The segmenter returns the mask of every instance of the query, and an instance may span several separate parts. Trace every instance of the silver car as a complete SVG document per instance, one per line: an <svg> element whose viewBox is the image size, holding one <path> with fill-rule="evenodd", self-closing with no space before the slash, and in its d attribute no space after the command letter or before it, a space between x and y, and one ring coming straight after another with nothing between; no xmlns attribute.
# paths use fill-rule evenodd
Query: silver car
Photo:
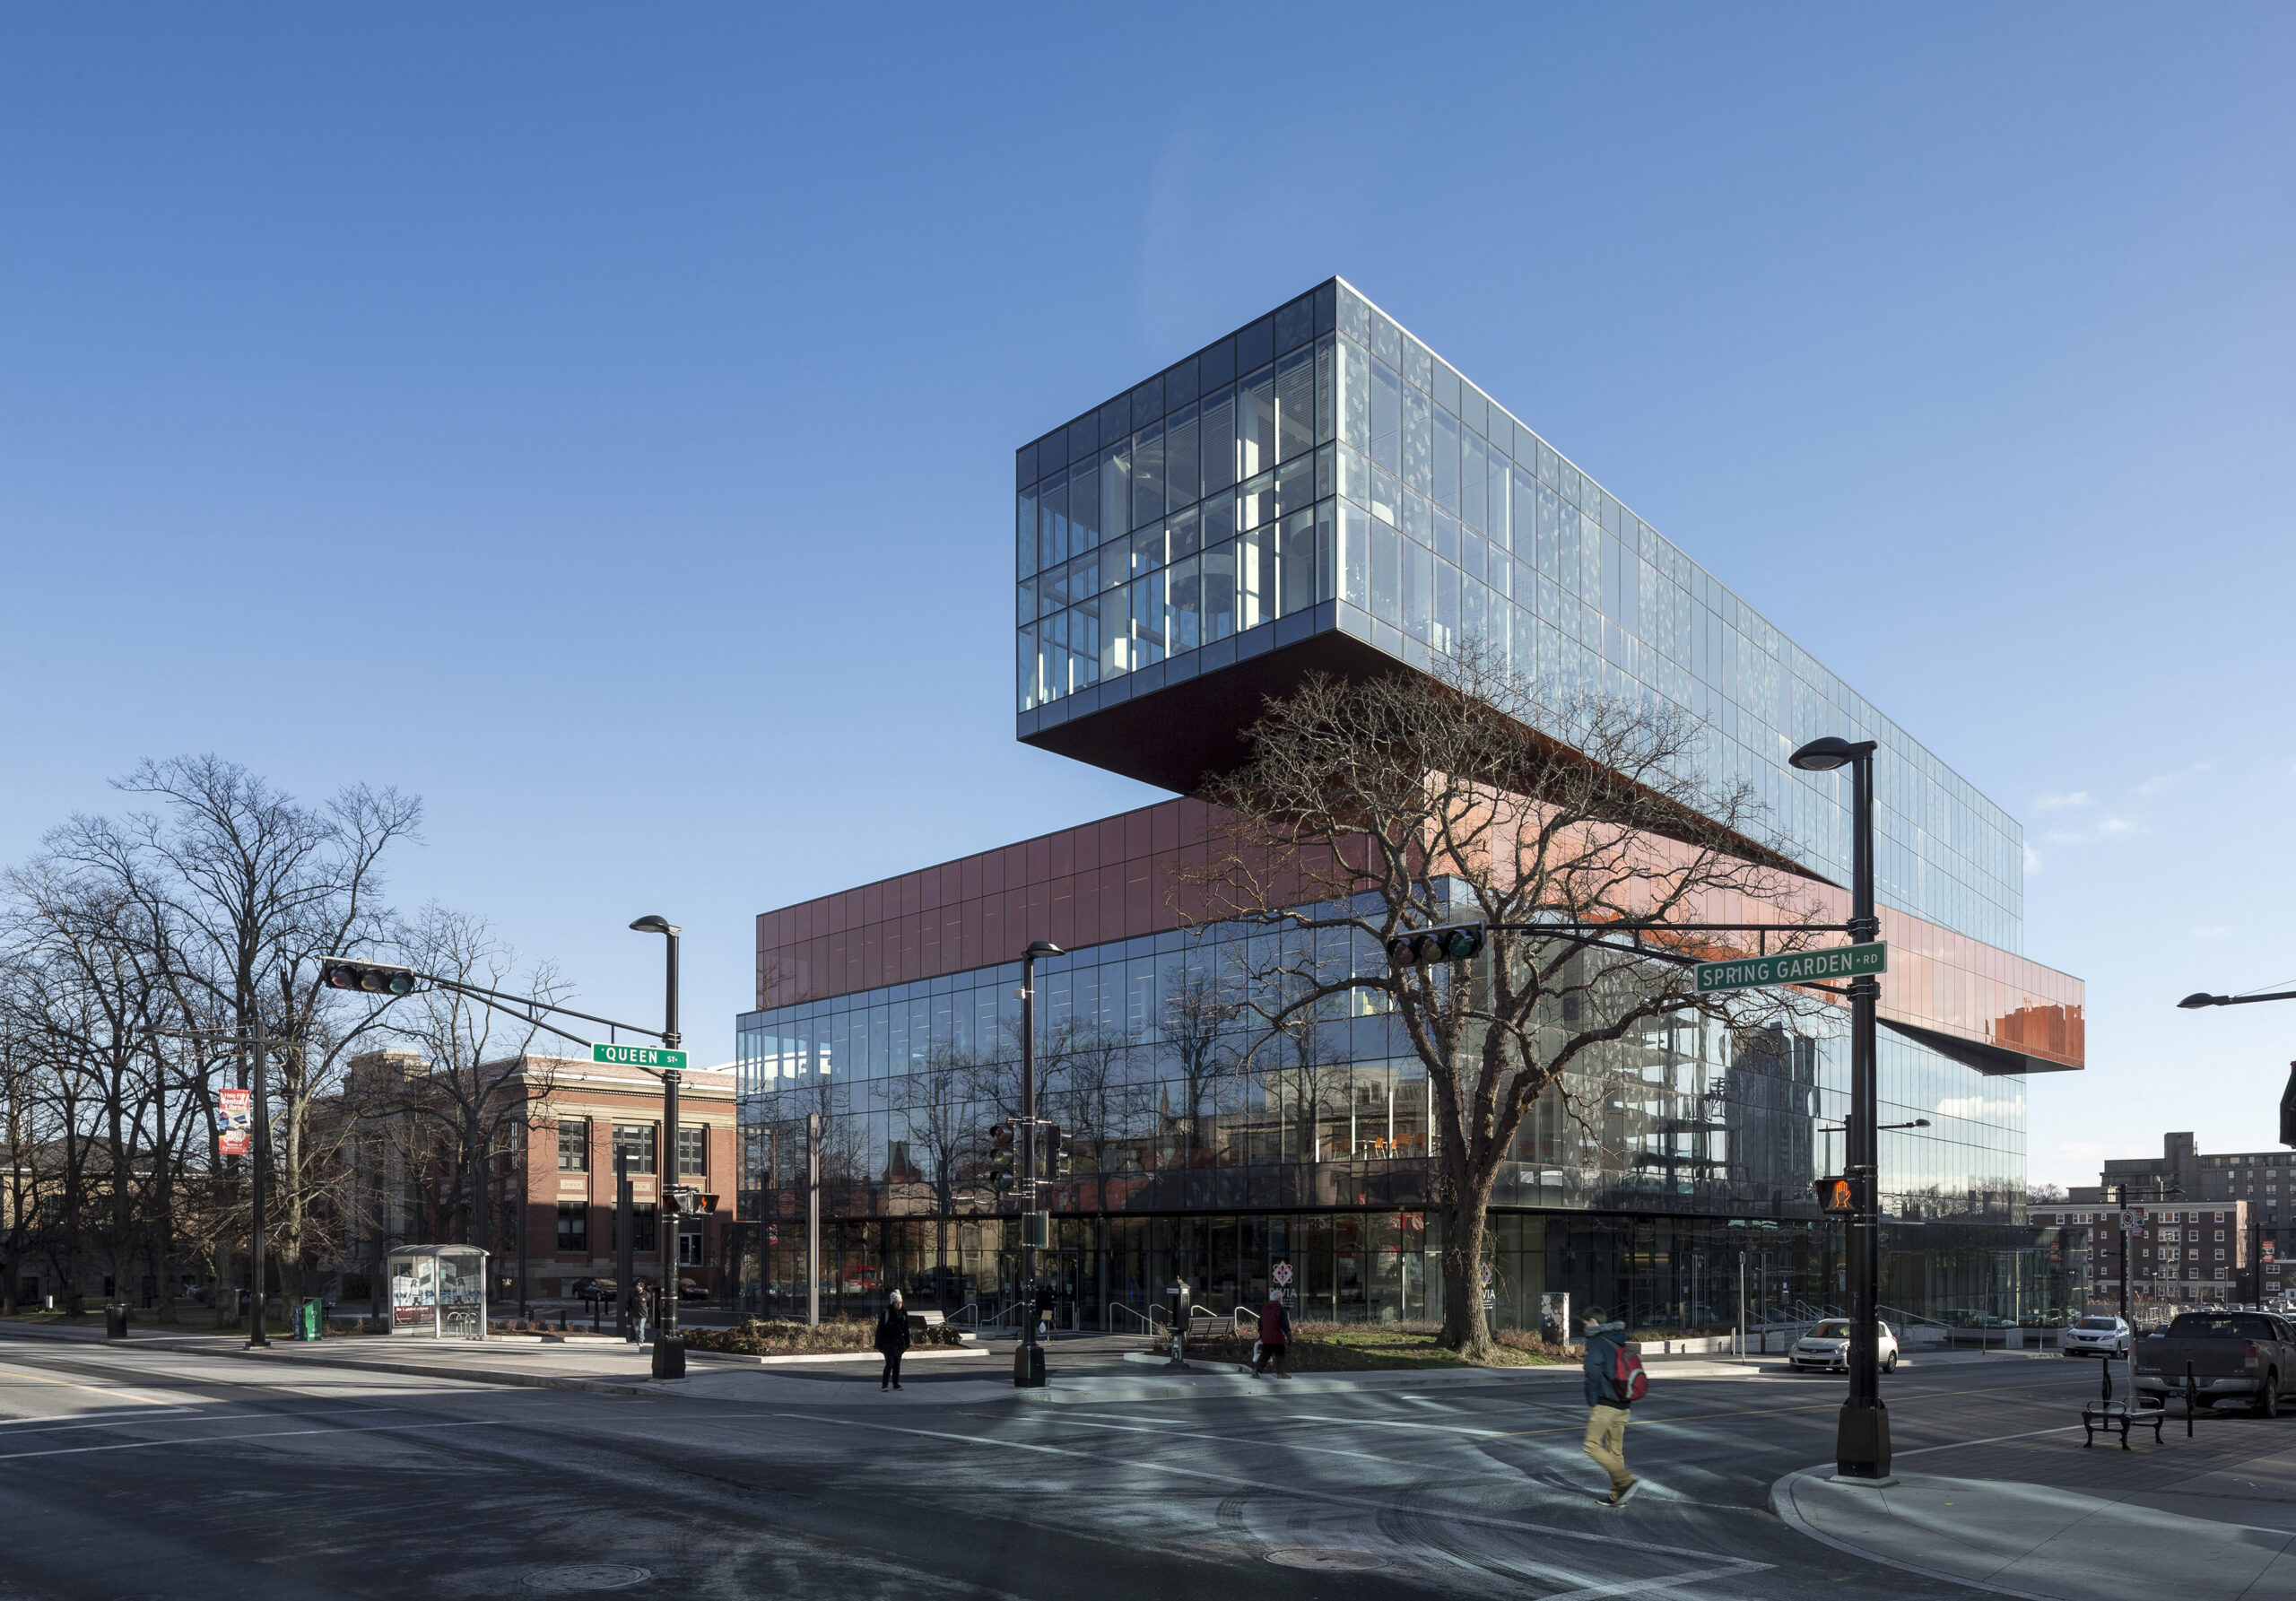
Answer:
<svg viewBox="0 0 2296 1601"><path fill-rule="evenodd" d="M1819 1321L1790 1349L1789 1364L1796 1370L1848 1370L1851 1326L1848 1318L1834 1318ZM1877 1323L1880 1369L1884 1372L1892 1372L1898 1363L1899 1351L1896 1336L1886 1323Z"/></svg>
<svg viewBox="0 0 2296 1601"><path fill-rule="evenodd" d="M2082 1318L2062 1332L2061 1345L2064 1354L2069 1357L2096 1355L2106 1358L2126 1357L2128 1353L2132 1333L2129 1324L2116 1316L2093 1316Z"/></svg>

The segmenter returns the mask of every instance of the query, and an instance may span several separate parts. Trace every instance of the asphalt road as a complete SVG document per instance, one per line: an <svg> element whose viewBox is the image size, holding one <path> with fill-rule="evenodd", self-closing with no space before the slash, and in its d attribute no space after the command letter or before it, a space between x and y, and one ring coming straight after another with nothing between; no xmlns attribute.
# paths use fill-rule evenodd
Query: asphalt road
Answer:
<svg viewBox="0 0 2296 1601"><path fill-rule="evenodd" d="M746 1373L663 1398L513 1388L120 1348L0 1340L0 1501L11 1532L0 1597L484 1597L627 1592L706 1597L975 1595L1165 1601L1247 1588L1254 1599L1513 1593L1550 1601L1631 1595L1771 1600L1852 1593L1966 1597L1974 1592L1845 1556L1794 1533L1766 1510L1773 1480L1831 1456L1841 1379L1657 1377L1629 1431L1629 1456L1648 1487L1623 1510L1598 1507L1602 1476L1578 1451L1584 1415L1574 1377L1320 1395L1271 1380L1240 1398L1047 1402L1018 1397L979 1371L918 1371L900 1396L852 1371ZM1995 1358L1909 1366L1885 1382L1901 1463L1981 1475L1991 1451L2015 1455L2017 1477L2103 1469L2062 1427L2097 1383L2089 1363Z"/></svg>

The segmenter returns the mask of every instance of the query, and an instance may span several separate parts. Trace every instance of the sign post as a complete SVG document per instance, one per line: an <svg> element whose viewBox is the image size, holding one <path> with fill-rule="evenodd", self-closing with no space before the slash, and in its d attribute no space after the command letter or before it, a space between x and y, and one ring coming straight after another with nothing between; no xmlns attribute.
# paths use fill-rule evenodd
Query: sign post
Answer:
<svg viewBox="0 0 2296 1601"><path fill-rule="evenodd" d="M1822 950L1696 963L1694 969L1695 990L1701 995L1748 988L1878 976L1887 970L1887 944L1877 941Z"/></svg>

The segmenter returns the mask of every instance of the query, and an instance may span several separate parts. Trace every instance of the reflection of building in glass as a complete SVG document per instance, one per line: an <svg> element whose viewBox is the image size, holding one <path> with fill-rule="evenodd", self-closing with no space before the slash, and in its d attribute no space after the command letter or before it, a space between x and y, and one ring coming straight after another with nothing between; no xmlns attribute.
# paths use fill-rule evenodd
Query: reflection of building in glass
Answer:
<svg viewBox="0 0 2296 1601"><path fill-rule="evenodd" d="M2014 1303L2048 1292L2048 1275L1995 1269L2043 1246L2022 1222L2024 1072L2080 1066L2082 986L2019 956L2023 841L2017 824L1350 287L1334 280L1024 448L1017 454L1017 733L1023 741L1180 790L1235 759L1260 700L1316 670L1351 674L1428 666L1470 637L1538 681L1681 705L1705 723L1711 770L1760 785L1798 864L1822 885L1849 877L1847 779L1790 770L1787 753L1821 732L1880 740L1880 885L1893 965L1883 987L1883 1120L1930 1126L1883 1137L1894 1294L1941 1305ZM1176 1272L1215 1306L1255 1301L1277 1260L1293 1263L1304 1310L1339 1317L1419 1317L1430 1297L1428 1084L1386 1015L1333 1012L1279 1040L1246 1027L1231 992L1241 927L1185 928L1171 890L1205 826L1201 803L1176 799L761 916L757 1009L740 1019L737 1096L744 1131L744 1214L764 1223L745 1294L801 1299L805 1120L820 1116L828 1295L882 1269L920 1292L992 1304L1013 1292L1009 1207L991 1185L986 1129L1016 1111L1017 954L1034 937L1069 952L1039 966L1045 1112L1072 1136L1073 1174L1057 1188L1053 1280L1084 1327L1158 1302ZM1754 1241L1758 1296L1837 1302L1839 1263L1809 1186L1840 1153L1823 1130L1847 1111L1847 1039L1729 1032L1692 1022L1627 1040L1532 1112L1498 1188L1494 1287L1502 1323L1533 1323L1543 1289L1628 1304L1644 1323L1706 1324L1734 1297L1740 1248ZM1952 1261L1930 1260L1950 1222L1998 1236ZM1334 969L1385 959L1340 944L1318 954Z"/></svg>

